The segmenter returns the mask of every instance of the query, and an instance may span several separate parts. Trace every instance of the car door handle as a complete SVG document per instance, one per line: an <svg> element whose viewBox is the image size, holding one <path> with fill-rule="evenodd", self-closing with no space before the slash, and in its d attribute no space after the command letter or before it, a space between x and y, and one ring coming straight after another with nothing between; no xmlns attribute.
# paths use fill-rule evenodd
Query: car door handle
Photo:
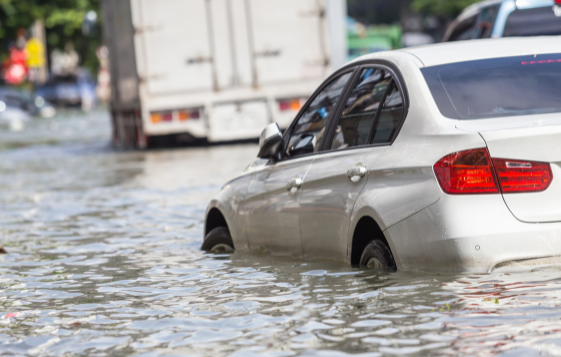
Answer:
<svg viewBox="0 0 561 357"><path fill-rule="evenodd" d="M357 166L347 171L347 177L351 179L351 181L356 182L358 182L361 178L365 176L368 171L365 166Z"/></svg>
<svg viewBox="0 0 561 357"><path fill-rule="evenodd" d="M298 189L302 186L303 182L302 178L296 177L298 178L294 178L289 181L286 187L287 189L292 191L293 189L297 190Z"/></svg>

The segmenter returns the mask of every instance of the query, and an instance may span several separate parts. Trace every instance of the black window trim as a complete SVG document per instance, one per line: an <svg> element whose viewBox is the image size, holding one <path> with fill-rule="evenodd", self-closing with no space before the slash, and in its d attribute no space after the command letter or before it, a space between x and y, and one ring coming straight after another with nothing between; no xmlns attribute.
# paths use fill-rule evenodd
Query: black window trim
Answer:
<svg viewBox="0 0 561 357"><path fill-rule="evenodd" d="M401 120L394 134L388 142L348 147L343 149L338 149L332 150L331 147L337 125L343 108L331 119L330 130L327 136L322 150L317 153L320 154L338 152L374 147L391 146L399 134L403 125L409 109L409 99L403 78L396 66L387 61L380 60L376 61L368 61L356 68L358 75L356 75L355 82L357 82L359 76L363 69L368 68L379 68L388 71L392 77L392 80L385 93L380 106L379 107L369 135L368 142L371 140L382 109L388 94L395 84L397 86L403 101L403 111ZM357 83L354 83L344 99L345 104L352 89Z"/></svg>
<svg viewBox="0 0 561 357"><path fill-rule="evenodd" d="M397 66L389 61L377 59L375 60L365 60L353 62L339 69L326 79L322 84L310 97L306 103L301 109L283 136L284 142L282 154L280 160L272 162L273 163L323 154L375 147L390 146L394 143L400 132L409 111L409 97L406 85L402 75ZM331 150L331 146L335 131L337 125L344 106L361 73L364 68L379 68L388 71L391 75L393 79L385 93L383 101L377 113L369 138L373 135L373 131L385 100L392 83L398 86L403 103L403 111L401 120L393 136L390 141L383 143L349 147L344 149L336 150ZM301 155L294 157L286 157L286 151L289 138L296 123L307 109L313 100L331 81L349 72L353 72L341 95L342 100L339 100L327 125L328 131L321 149L317 152Z"/></svg>

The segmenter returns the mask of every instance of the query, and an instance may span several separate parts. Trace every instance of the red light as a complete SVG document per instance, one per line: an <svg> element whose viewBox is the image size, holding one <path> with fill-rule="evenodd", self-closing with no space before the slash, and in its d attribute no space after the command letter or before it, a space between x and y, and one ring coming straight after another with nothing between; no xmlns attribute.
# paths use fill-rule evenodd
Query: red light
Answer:
<svg viewBox="0 0 561 357"><path fill-rule="evenodd" d="M280 111L284 112L285 111L296 111L300 110L301 106L301 102L300 99L289 99L287 100L283 100L278 102Z"/></svg>
<svg viewBox="0 0 561 357"><path fill-rule="evenodd" d="M549 186L553 177L550 164L541 162L522 161L505 159L492 159L498 178L503 193L526 192L538 192L546 190Z"/></svg>
<svg viewBox="0 0 561 357"><path fill-rule="evenodd" d="M167 112L169 113L164 113L162 116L163 121L170 122L172 121L173 117L171 112Z"/></svg>
<svg viewBox="0 0 561 357"><path fill-rule="evenodd" d="M561 0L554 0L557 5L561 5Z"/></svg>
<svg viewBox="0 0 561 357"><path fill-rule="evenodd" d="M287 101L283 101L279 102L279 107L280 111L286 111L290 109L290 103Z"/></svg>
<svg viewBox="0 0 561 357"><path fill-rule="evenodd" d="M498 193L499 192L491 165L489 154L486 148L481 148L454 153L446 156L437 162L434 166L434 170L439 183L444 192L450 194Z"/></svg>
<svg viewBox="0 0 561 357"><path fill-rule="evenodd" d="M531 64L529 65L540 64L557 63L561 63L561 59L552 59L548 60L532 61L525 61L521 62L522 65L526 65Z"/></svg>
<svg viewBox="0 0 561 357"><path fill-rule="evenodd" d="M454 153L446 156L437 162L433 168L438 181L444 193L453 194L510 193L537 192L547 190L553 178L551 167L549 163L503 159L491 159L488 150L483 148Z"/></svg>
<svg viewBox="0 0 561 357"><path fill-rule="evenodd" d="M197 110L193 111L191 111L190 114L190 118L193 119L199 119L200 117L200 112Z"/></svg>

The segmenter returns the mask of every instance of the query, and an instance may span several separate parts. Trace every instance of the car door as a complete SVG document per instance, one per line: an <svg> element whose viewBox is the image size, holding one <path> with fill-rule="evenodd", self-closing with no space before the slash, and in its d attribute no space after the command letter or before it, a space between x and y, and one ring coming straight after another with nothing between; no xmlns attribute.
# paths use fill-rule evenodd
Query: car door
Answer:
<svg viewBox="0 0 561 357"><path fill-rule="evenodd" d="M353 73L352 70L348 70L327 80L317 93L309 100L304 109L285 135L285 146L282 159L277 162L271 162L262 169L257 171L248 190L248 197L240 211L246 218L247 233L250 249L263 248L276 253L298 257L302 257L302 251L299 228L299 217L298 213L301 194L301 187L307 173L316 155L324 144L325 135L328 130L331 117L338 105L339 99Z"/></svg>
<svg viewBox="0 0 561 357"><path fill-rule="evenodd" d="M300 232L304 256L309 257L345 260L347 253L347 238L349 233L350 221L354 205L368 178L369 171L397 134L403 118L403 99L399 85L391 71L386 66L362 67L360 73L346 101L344 108L336 121L331 140L326 144L325 151L316 157L306 176L302 189L302 196L300 200Z"/></svg>

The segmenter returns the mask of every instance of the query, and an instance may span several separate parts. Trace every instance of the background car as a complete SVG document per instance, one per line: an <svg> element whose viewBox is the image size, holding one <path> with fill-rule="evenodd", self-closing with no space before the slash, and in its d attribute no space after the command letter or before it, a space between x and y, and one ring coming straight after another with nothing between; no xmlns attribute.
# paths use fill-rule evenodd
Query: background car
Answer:
<svg viewBox="0 0 561 357"><path fill-rule="evenodd" d="M75 107L79 107L85 111L88 111L95 107L97 100L95 89L95 84L89 72L85 70L81 70L76 74L60 75L51 77L45 85L37 87L36 93L50 102L58 106Z"/></svg>
<svg viewBox="0 0 561 357"><path fill-rule="evenodd" d="M443 38L443 42L485 38L552 35L561 35L561 0L488 0L473 5L466 8L449 27Z"/></svg>
<svg viewBox="0 0 561 357"><path fill-rule="evenodd" d="M242 175L226 184L208 206L203 250L265 249L274 253L307 258L333 259L364 267L397 268L404 270L489 272L498 267L519 264L539 265L553 257L561 261L561 134L561 102L557 99L561 86L561 43L556 38L533 37L521 39L502 39L431 45L364 56L339 69L319 87L282 137L276 124L269 125L261 136L259 158Z"/></svg>

